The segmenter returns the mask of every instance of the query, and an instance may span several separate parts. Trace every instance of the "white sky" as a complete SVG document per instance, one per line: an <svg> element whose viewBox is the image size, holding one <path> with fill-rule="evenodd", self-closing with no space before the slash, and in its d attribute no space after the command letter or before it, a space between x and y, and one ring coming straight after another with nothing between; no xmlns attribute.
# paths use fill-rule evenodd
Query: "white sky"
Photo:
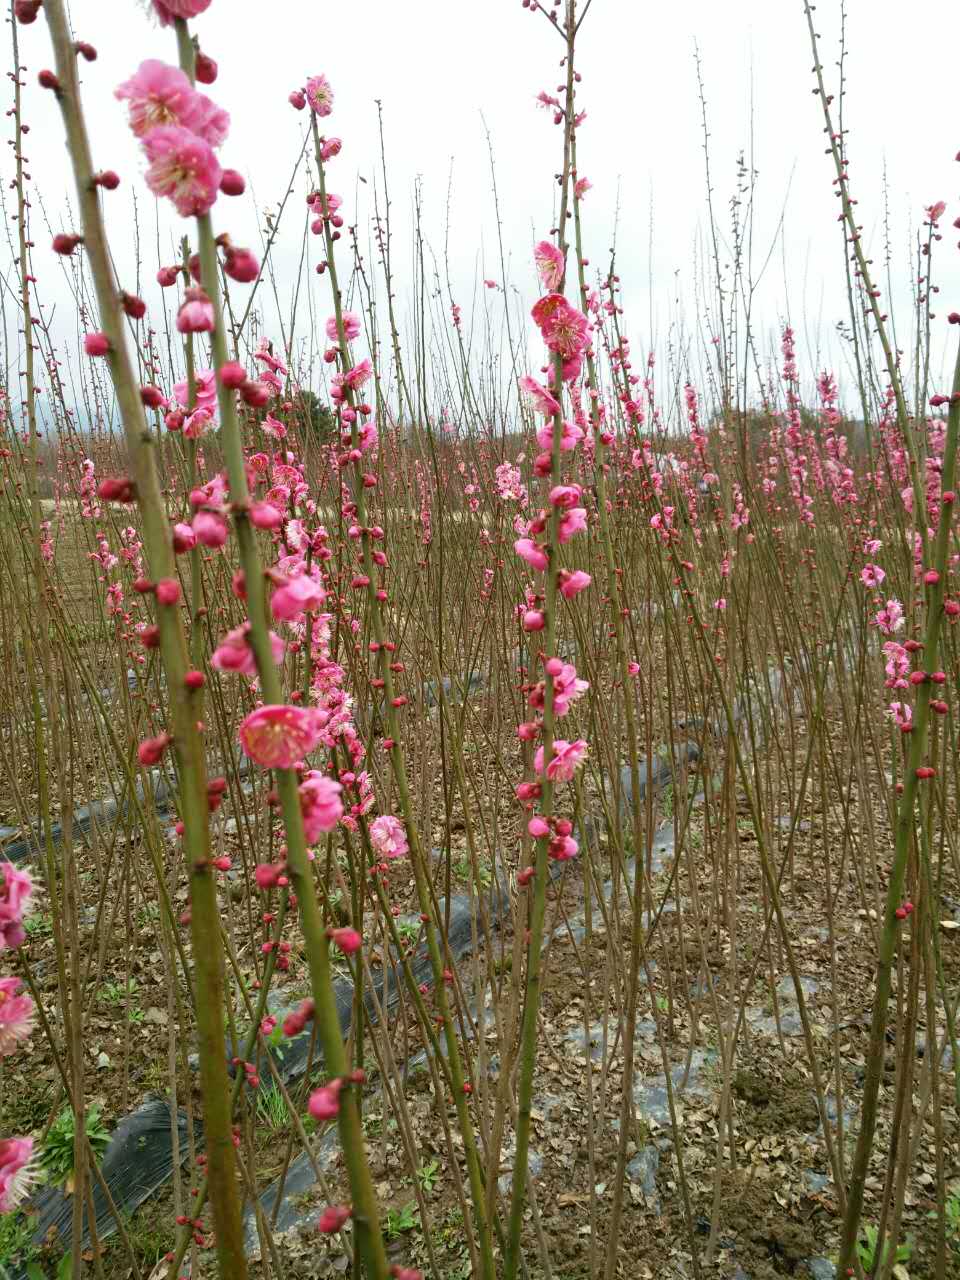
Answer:
<svg viewBox="0 0 960 1280"><path fill-rule="evenodd" d="M326 131L345 140L328 182L344 195L347 220L368 219L379 163L375 98L383 101L402 315L410 256L413 183L420 177L426 234L438 259L443 257L448 181L451 190L449 247L455 296L468 316L481 277L500 277L484 121L493 145L510 278L527 308L537 297L529 247L549 232L561 133L534 103L535 93L560 84L561 41L544 20L522 9L519 0L352 0L337 4L308 0L216 0L193 26L220 67L220 79L206 90L232 113L232 127L221 161L246 173L261 213L284 194L307 120L287 105L287 94L313 73L327 73L337 97ZM703 153L693 52L699 45L707 98L715 208L725 231L739 150L751 148L758 177L755 264L762 265L783 212L783 236L764 274L754 311L765 346L787 315L798 331L800 360L808 374L830 354L834 325L846 316L842 253L819 104L812 94L812 57L800 0L700 0L654 5L636 0L594 0L578 45L579 105L589 116L579 135L580 171L594 183L584 208L588 257L605 265L619 199L618 266L625 287L626 327L638 356L653 341L663 350L680 311L689 330L697 329L696 258L706 230ZM847 124L853 185L876 266L882 265L882 172L887 166L900 343L907 347L911 238L933 200L949 202L940 254L938 315L960 307L960 263L951 221L960 211L960 130L955 79L937 51L960 48L960 6L944 1L913 10L891 0L848 0ZM147 279L155 273L154 204L141 179L143 163L112 90L146 57L177 58L172 31L159 29L136 0L72 0L75 33L98 46L99 61L83 67L84 97L97 163L121 172L122 188L104 198L121 276L132 273L130 218L132 192L137 193ZM19 32L26 75L29 168L56 230L69 227L60 210L73 193L56 102L36 86L36 72L52 60L43 19ZM302 177L278 242L275 261L281 302L286 308L300 253L306 177ZM69 302L34 193L33 236L43 301L56 302L64 333ZM253 202L246 198L216 204L214 222L241 243L260 244ZM820 0L821 59L835 82L840 0ZM160 212L161 258L186 227L165 206ZM321 319L329 310L326 280L308 275ZM155 324L159 291L144 289ZM935 327L939 352L946 350L947 325ZM6 246L0 246L3 274L9 273Z"/></svg>

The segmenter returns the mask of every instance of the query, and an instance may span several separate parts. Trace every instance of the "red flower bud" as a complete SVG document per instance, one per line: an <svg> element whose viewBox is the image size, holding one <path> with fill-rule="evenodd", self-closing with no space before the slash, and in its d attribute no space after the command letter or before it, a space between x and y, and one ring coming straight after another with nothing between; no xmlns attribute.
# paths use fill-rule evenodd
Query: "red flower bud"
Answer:
<svg viewBox="0 0 960 1280"><path fill-rule="evenodd" d="M145 302L140 298L134 295L123 293L121 296L121 304L125 314L131 318L138 320L144 317L147 308Z"/></svg>
<svg viewBox="0 0 960 1280"><path fill-rule="evenodd" d="M175 578L166 578L158 581L155 590L157 600L159 604L168 606L176 604L180 598L180 584Z"/></svg>
<svg viewBox="0 0 960 1280"><path fill-rule="evenodd" d="M341 1230L352 1214L352 1209L348 1206L338 1206L330 1205L324 1209L318 1222L318 1230L324 1234L333 1234Z"/></svg>
<svg viewBox="0 0 960 1280"><path fill-rule="evenodd" d="M218 74L218 65L215 60L198 49L195 60L195 76L197 81L204 84L212 84L216 81Z"/></svg>
<svg viewBox="0 0 960 1280"><path fill-rule="evenodd" d="M242 400L249 406L255 408L264 408L268 405L272 395L271 388L264 383L257 381L246 381L240 389Z"/></svg>
<svg viewBox="0 0 960 1280"><path fill-rule="evenodd" d="M153 409L159 409L165 405L166 399L160 389L152 385L145 385L140 388L140 398L145 407Z"/></svg>
<svg viewBox="0 0 960 1280"><path fill-rule="evenodd" d="M233 361L223 363L219 370L219 377L223 386L232 389L239 389L246 383L247 379L246 371L240 363Z"/></svg>
<svg viewBox="0 0 960 1280"><path fill-rule="evenodd" d="M143 740L138 747L138 759L142 765L149 766L158 764L172 740L172 736L168 733L164 733L153 738Z"/></svg>
<svg viewBox="0 0 960 1280"><path fill-rule="evenodd" d="M118 502L124 504L132 504L136 499L136 487L131 478L124 476L106 477L99 483L97 491L99 497L104 501Z"/></svg>
<svg viewBox="0 0 960 1280"><path fill-rule="evenodd" d="M105 334L101 332L90 332L84 335L84 349L87 356L95 358L104 356L110 351L110 344L109 340Z"/></svg>
<svg viewBox="0 0 960 1280"><path fill-rule="evenodd" d="M83 237L79 235L73 235L64 233L60 233L54 236L52 243L53 250L57 253L66 256L70 256L76 247L83 242Z"/></svg>
<svg viewBox="0 0 960 1280"><path fill-rule="evenodd" d="M222 174L220 188L224 195L234 197L242 195L245 190L245 180L241 174L237 171L232 169L225 169Z"/></svg>

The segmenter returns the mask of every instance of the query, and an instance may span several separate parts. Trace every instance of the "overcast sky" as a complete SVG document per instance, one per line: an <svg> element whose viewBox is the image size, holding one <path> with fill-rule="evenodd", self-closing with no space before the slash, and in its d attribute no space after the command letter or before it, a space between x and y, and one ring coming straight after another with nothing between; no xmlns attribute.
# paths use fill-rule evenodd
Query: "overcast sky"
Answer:
<svg viewBox="0 0 960 1280"><path fill-rule="evenodd" d="M425 229L434 254L442 261L449 186L449 253L455 297L465 309L488 304L481 278L501 279L485 128L493 148L510 282L526 307L537 295L529 248L549 231L561 137L533 99L561 81L559 36L514 0L351 0L338 4L308 0L215 0L193 27L221 70L210 92L233 116L222 162L245 172L253 199L218 202L215 225L257 247L262 214L283 196L301 146L306 117L289 107L286 96L312 73L327 73L336 94L335 112L325 125L345 141L329 183L344 195L348 222L358 218L365 238L379 166L376 99L383 104L401 308L411 254L411 214L415 181L421 179ZM578 44L579 105L589 116L579 135L580 171L594 183L584 207L588 254L595 265L605 264L619 206L618 260L634 351L667 344L678 314L695 331L701 309L695 283L707 225L703 152L694 50L699 47L707 104L715 212L725 232L741 149L757 172L754 262L758 274L783 223L754 304L758 330L769 337L787 317L799 332L799 355L808 373L825 360L840 362L830 334L846 313L842 252L819 105L812 93L812 57L800 0L686 0L682 3L594 0ZM883 174L886 165L901 346L906 345L913 238L928 203L948 201L940 254L940 315L960 305L957 236L949 224L960 211L960 117L948 61L937 71L937 51L960 48L960 6L946 2L912 9L890 0L847 0L847 123L853 187L877 267L882 262ZM105 200L120 275L132 274L130 201L137 193L146 272L151 279L157 267L155 203L142 183L142 160L112 90L147 56L176 61L174 36L158 27L137 0L72 0L75 33L98 46L99 61L82 67L84 100L98 164L120 171L124 184ZM29 168L55 230L68 227L64 203L73 193L54 97L36 87L36 72L53 60L43 19L19 31L26 78ZM278 241L275 261L281 300L286 307L301 251L306 176L302 176ZM42 295L66 321L67 298L34 192L33 235ZM820 0L817 16L826 73L836 80L840 0ZM167 262L184 227L166 206L159 212L160 259ZM328 310L326 281L309 275L321 318Z"/></svg>

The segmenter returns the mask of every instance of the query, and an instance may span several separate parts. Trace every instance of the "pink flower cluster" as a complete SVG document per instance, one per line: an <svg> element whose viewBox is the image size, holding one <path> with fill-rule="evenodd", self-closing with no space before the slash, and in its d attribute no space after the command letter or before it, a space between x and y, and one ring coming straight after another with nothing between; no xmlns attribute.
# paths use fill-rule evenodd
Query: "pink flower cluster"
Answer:
<svg viewBox="0 0 960 1280"><path fill-rule="evenodd" d="M224 175L215 151L225 141L229 127L229 114L195 89L183 70L153 59L143 61L133 76L118 87L114 94L129 103L129 122L132 130L142 143L149 165L146 176L148 186L157 196L170 198L181 217L204 216L216 200ZM162 20L190 16L200 11L197 0L177 0L176 5L155 0Z"/></svg>

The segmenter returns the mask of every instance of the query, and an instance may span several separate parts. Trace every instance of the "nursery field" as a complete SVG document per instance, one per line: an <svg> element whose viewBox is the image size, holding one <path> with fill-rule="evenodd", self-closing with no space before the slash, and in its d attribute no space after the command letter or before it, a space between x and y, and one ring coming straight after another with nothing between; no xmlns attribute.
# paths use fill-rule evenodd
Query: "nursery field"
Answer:
<svg viewBox="0 0 960 1280"><path fill-rule="evenodd" d="M958 722L960 550L953 514L960 415L959 313L931 297L949 213L942 202L916 211L919 278L900 349L851 189L843 121L807 5L797 35L808 39L849 288L842 367L806 366L790 323L761 338L745 267L753 243L747 177L722 232L705 208L715 247L699 328L656 355L626 305L615 254L591 266L578 140L590 94L580 53L592 0L522 0L544 35L543 153L530 183L553 184L553 210L511 281L482 277L473 303L456 301L416 223L412 246L395 244L384 155L370 226L361 224L334 62L263 111L300 140L296 170L265 218L238 169L212 47L242 61L221 0L151 0L124 82L106 81L95 44L111 38L96 5L12 0L9 185L0 435L0 1277L165 1280L355 1276L356 1280L770 1280L779 1276L941 1280L960 1275L960 859ZM132 206L95 158L106 130L130 130L143 159ZM29 161L33 115L64 136L67 179ZM156 248L141 209L158 201ZM257 249L241 247L235 225L255 227Z"/></svg>

